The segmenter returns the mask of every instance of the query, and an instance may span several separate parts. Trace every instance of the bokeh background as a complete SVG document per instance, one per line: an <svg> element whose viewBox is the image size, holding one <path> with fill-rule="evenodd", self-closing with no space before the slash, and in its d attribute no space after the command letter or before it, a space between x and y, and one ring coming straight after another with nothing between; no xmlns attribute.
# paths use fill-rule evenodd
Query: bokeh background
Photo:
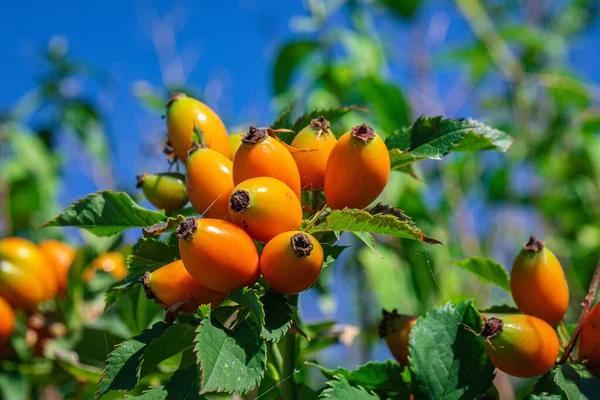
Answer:
<svg viewBox="0 0 600 400"><path fill-rule="evenodd" d="M423 231L444 243L444 247L380 237L377 254L350 237L341 240L352 246L321 278L321 290L313 289L302 296L301 305L307 321L337 321L345 342L313 356L325 365L353 367L369 360L381 360L391 357L375 333L381 308L398 308L402 313L423 315L432 306L450 300L474 298L481 307L513 300L454 266L451 262L475 255L491 256L507 267L532 232L545 241L559 257L568 274L574 308L581 301L600 253L600 57L600 3L592 0L457 0L453 1L387 0L235 0L216 2L105 1L101 3L68 1L55 4L41 1L6 3L0 16L1 84L0 97L0 236L19 235L36 240L50 236L63 238L74 244L98 246L98 240L74 230L34 230L69 204L92 191L103 189L124 190L149 207L135 188L135 174L164 171L169 167L162 153L165 137L164 102L172 91L184 91L205 101L222 117L230 132L243 131L250 125L268 126L282 109L294 101L297 115L309 109L358 104L366 106L371 112L347 114L334 128L341 131L366 120L384 137L421 116L472 117L507 131L517 139L509 153L459 154L420 163L412 174L396 172L381 199L406 211ZM140 233L132 231L118 241L132 244ZM575 313L568 315L567 323L576 321ZM524 382L512 382L517 392Z"/></svg>

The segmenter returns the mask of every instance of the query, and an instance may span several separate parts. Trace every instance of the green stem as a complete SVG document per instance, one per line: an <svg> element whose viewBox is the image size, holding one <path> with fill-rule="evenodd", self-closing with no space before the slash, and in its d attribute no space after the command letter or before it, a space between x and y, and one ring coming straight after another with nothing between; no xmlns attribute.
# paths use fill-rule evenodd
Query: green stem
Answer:
<svg viewBox="0 0 600 400"><path fill-rule="evenodd" d="M297 393L295 381L296 365L296 334L289 332L284 337L282 343L283 366L280 384L280 390L285 400L297 400ZM291 307L296 308L298 303L298 295L292 295L287 298Z"/></svg>
<svg viewBox="0 0 600 400"><path fill-rule="evenodd" d="M267 348L268 356L268 360L272 362L276 369L279 375L279 379L281 379L283 368L283 359L279 348L276 343L269 343Z"/></svg>

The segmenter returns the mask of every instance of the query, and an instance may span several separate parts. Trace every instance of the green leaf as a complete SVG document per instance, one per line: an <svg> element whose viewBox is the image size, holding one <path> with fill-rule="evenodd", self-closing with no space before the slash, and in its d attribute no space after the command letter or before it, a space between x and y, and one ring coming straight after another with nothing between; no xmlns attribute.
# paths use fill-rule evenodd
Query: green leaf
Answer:
<svg viewBox="0 0 600 400"><path fill-rule="evenodd" d="M415 398L424 399L451 399L474 398L483 393L491 386L494 375L494 367L486 356L481 339L472 332L464 327L468 326L478 333L481 323L481 318L470 302L462 302L456 305L450 303L432 310L424 316L420 318L412 329L409 338L409 361L412 374L412 387Z"/></svg>
<svg viewBox="0 0 600 400"><path fill-rule="evenodd" d="M471 119L445 119L440 116L436 117L428 117L422 116L410 127L402 128L386 139L386 144L390 151L390 157L393 169L405 168L413 162L424 158L439 159L452 151L470 151L497 150L505 152L510 148L515 139L506 133L488 126L478 121Z"/></svg>
<svg viewBox="0 0 600 400"><path fill-rule="evenodd" d="M483 309L479 309L480 314L481 313L494 314L517 314L522 312L516 307L512 305L505 304L501 304L499 305L494 305Z"/></svg>
<svg viewBox="0 0 600 400"><path fill-rule="evenodd" d="M410 124L410 107L404 95L398 86L378 79L373 77L368 77L358 81L358 89L361 93L364 99L368 99L368 104L369 108L373 113L378 125L383 129L382 136L384 138L400 127L405 126Z"/></svg>
<svg viewBox="0 0 600 400"><path fill-rule="evenodd" d="M264 324L262 328L261 337L269 341L279 341L285 334L291 325L293 313L285 296L269 289L260 299L260 301L263 305L264 311Z"/></svg>
<svg viewBox="0 0 600 400"><path fill-rule="evenodd" d="M382 259L383 257L377 247L376 241L375 240L371 234L367 232L351 232L360 240L372 251L378 256Z"/></svg>
<svg viewBox="0 0 600 400"><path fill-rule="evenodd" d="M178 323L167 328L164 334L154 340L148 345L139 369L139 379L154 371L159 363L193 346L193 341L195 337L195 327L186 323Z"/></svg>
<svg viewBox="0 0 600 400"><path fill-rule="evenodd" d="M138 228L151 226L166 219L163 213L152 211L141 207L134 202L128 194L121 192L101 191L89 195L75 203L63 211L60 215L44 225L42 227L63 226L71 226L85 229L99 236L110 236L130 228Z"/></svg>
<svg viewBox="0 0 600 400"><path fill-rule="evenodd" d="M169 381L163 386L156 386L143 393L141 396L133 397L127 397L128 399L149 400L165 400L169 399L186 400L206 400L206 396L200 395L200 388L199 384L200 376L194 353L190 350L183 352L182 359L178 370L174 372Z"/></svg>
<svg viewBox="0 0 600 400"><path fill-rule="evenodd" d="M198 328L195 343L195 350L202 374L201 379L201 393L214 392L223 392L244 394L248 392L259 384L263 376L266 363L266 344L260 337L261 328L250 318L245 319L234 331L228 330L210 316L210 311Z"/></svg>
<svg viewBox="0 0 600 400"><path fill-rule="evenodd" d="M132 254L128 256L126 261L129 269L129 277L138 277L147 271L151 272L180 258L178 243L175 236L171 236L168 240L163 241L153 237L144 237L140 238L134 247Z"/></svg>
<svg viewBox="0 0 600 400"><path fill-rule="evenodd" d="M21 374L9 372L0 372L0 398L15 400L24 400L29 399L29 395L31 383L27 377Z"/></svg>
<svg viewBox="0 0 600 400"><path fill-rule="evenodd" d="M378 205L368 210L353 210L347 209L339 210L335 210L328 214L325 220L315 225L308 230L309 233L336 231L366 232L383 234L435 244L441 243L434 239L427 237L420 229L416 227L411 219L399 210L389 206L384 206Z"/></svg>
<svg viewBox="0 0 600 400"><path fill-rule="evenodd" d="M315 119L321 116L325 117L330 123L332 125L339 121L343 116L352 111L358 110L363 111L367 110L359 106L354 106L342 107L336 108L322 109L314 110L303 115L296 120L291 128L294 132L298 132L308 125L312 119ZM338 136L339 136L345 132L338 132Z"/></svg>
<svg viewBox="0 0 600 400"><path fill-rule="evenodd" d="M545 393L551 395L557 395L559 399L574 400L588 400L597 399L600 392L600 379L593 376L584 366L576 364L563 365L555 366L552 370L537 381L532 391L532 395L539 395ZM530 396L528 399L536 397Z"/></svg>
<svg viewBox="0 0 600 400"><path fill-rule="evenodd" d="M326 268L331 264L336 261L336 260L346 248L350 246L345 246L333 245L326 243L321 243L324 255L324 259L322 268Z"/></svg>
<svg viewBox="0 0 600 400"><path fill-rule="evenodd" d="M269 126L273 129L291 128L290 117L293 110L297 102L292 102L286 107L282 110L274 122Z"/></svg>
<svg viewBox="0 0 600 400"><path fill-rule="evenodd" d="M482 282L496 285L509 293L511 292L510 283L510 278L505 268L494 260L490 258L478 256L459 261L454 261L453 264L476 275Z"/></svg>
<svg viewBox="0 0 600 400"><path fill-rule="evenodd" d="M276 59L274 70L274 89L275 95L285 92L289 87L294 70L315 50L319 47L319 43L315 41L301 40L285 44L280 49Z"/></svg>
<svg viewBox="0 0 600 400"><path fill-rule="evenodd" d="M327 382L328 388L322 391L318 399L331 400L375 400L380 398L376 395L369 392L363 388L352 386L344 376L340 375L336 375L333 380Z"/></svg>
<svg viewBox="0 0 600 400"><path fill-rule="evenodd" d="M166 400L168 395L168 394L163 386L154 386L143 392L141 395L135 396L125 396L125 399L130 400Z"/></svg>
<svg viewBox="0 0 600 400"><path fill-rule="evenodd" d="M527 397L527 400L564 400L564 397L563 397L559 395L550 395L546 393L541 394L531 395Z"/></svg>
<svg viewBox="0 0 600 400"><path fill-rule="evenodd" d="M228 298L236 303L246 307L252 312L252 314L259 326L261 326L264 324L265 316L265 311L261 302L260 302L258 294L256 290L246 288L242 288L231 292Z"/></svg>
<svg viewBox="0 0 600 400"><path fill-rule="evenodd" d="M343 376L352 386L361 386L368 390L400 391L404 389L409 390L402 376L404 368L398 363L389 360L384 362L370 362L360 366L354 370L348 370L344 368L330 369L324 367L319 364L307 362L307 364L317 367L329 380L333 379L337 376Z"/></svg>
<svg viewBox="0 0 600 400"><path fill-rule="evenodd" d="M167 327L165 323L160 322L153 325L151 329L144 330L141 334L125 341L118 345L109 355L102 373L102 377L96 391L96 397L99 398L105 393L111 390L130 390L134 388L138 381L138 376L137 371L142 361L145 352L149 344L164 333Z"/></svg>

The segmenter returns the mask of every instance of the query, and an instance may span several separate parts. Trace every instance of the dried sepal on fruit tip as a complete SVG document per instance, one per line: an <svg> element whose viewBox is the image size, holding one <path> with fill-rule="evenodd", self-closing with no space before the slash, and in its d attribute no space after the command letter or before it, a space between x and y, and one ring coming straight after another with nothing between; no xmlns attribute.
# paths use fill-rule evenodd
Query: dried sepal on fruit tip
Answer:
<svg viewBox="0 0 600 400"><path fill-rule="evenodd" d="M309 237L304 233L300 232L293 235L290 240L292 248L298 257L306 257L310 255L314 247L312 242Z"/></svg>
<svg viewBox="0 0 600 400"><path fill-rule="evenodd" d="M146 271L138 280L139 283L141 283L147 298L151 300L157 301L156 297L153 293L150 287L150 275L151 275L149 271Z"/></svg>
<svg viewBox="0 0 600 400"><path fill-rule="evenodd" d="M172 93L171 97L167 101L165 105L168 108L177 100L184 98L185 98L188 96L184 93Z"/></svg>
<svg viewBox="0 0 600 400"><path fill-rule="evenodd" d="M231 195L230 200L230 206L233 211L240 213L249 208L250 204L250 195L248 191L242 189L238 189Z"/></svg>
<svg viewBox="0 0 600 400"><path fill-rule="evenodd" d="M182 240L189 241L193 240L196 231L198 226L198 220L194 217L189 217L182 221L179 225L176 231L177 237Z"/></svg>
<svg viewBox="0 0 600 400"><path fill-rule="evenodd" d="M369 143L375 136L375 132L373 130L370 126L366 124L361 124L363 125L356 126L352 128L352 137L365 143Z"/></svg>
<svg viewBox="0 0 600 400"><path fill-rule="evenodd" d="M247 133L243 136L241 140L243 143L250 144L255 144L267 138L269 135L268 131L265 129L261 129L251 126L249 129L248 133Z"/></svg>
<svg viewBox="0 0 600 400"><path fill-rule="evenodd" d="M330 122L323 116L321 116L316 119L312 119L309 124L316 130L317 130L319 134L323 133L327 133L329 132L331 127Z"/></svg>
<svg viewBox="0 0 600 400"><path fill-rule="evenodd" d="M202 144L195 141L193 141L190 149L187 153L187 160L185 161L189 160L191 155L197 151L204 148L207 148L207 146Z"/></svg>
<svg viewBox="0 0 600 400"><path fill-rule="evenodd" d="M544 242L542 241L538 241L534 235L531 235L528 241L524 244L523 249L528 252L536 253L540 251L544 248Z"/></svg>
<svg viewBox="0 0 600 400"><path fill-rule="evenodd" d="M136 188L138 189L142 188L143 184L146 179L148 175L147 173L142 173L144 174L138 175L136 177Z"/></svg>
<svg viewBox="0 0 600 400"><path fill-rule="evenodd" d="M491 340L499 335L503 332L504 323L502 319L493 317L486 320L484 324L482 325L480 335L487 341Z"/></svg>

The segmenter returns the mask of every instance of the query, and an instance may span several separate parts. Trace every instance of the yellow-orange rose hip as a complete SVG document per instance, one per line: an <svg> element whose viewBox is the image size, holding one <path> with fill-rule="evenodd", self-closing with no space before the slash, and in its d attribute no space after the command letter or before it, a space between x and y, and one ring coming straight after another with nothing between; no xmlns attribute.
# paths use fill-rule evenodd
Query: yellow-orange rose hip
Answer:
<svg viewBox="0 0 600 400"><path fill-rule="evenodd" d="M569 290L564 272L558 260L552 252L545 246L543 242L537 241L533 234L515 259L512 267L510 280L512 295L517 305L522 312L542 319L552 325L558 324L563 318L568 308L569 302Z"/></svg>
<svg viewBox="0 0 600 400"><path fill-rule="evenodd" d="M178 93L173 95L166 105L167 109L166 117L170 142L176 155L182 162L186 161L188 152L192 146L193 132L197 129L201 130L206 146L222 154L226 157L229 157L229 140L225 126L217 114L209 107L203 103L182 93Z"/></svg>
<svg viewBox="0 0 600 400"><path fill-rule="evenodd" d="M153 299L164 308L168 308L181 303L180 311L187 313L194 313L201 304L211 304L211 308L217 307L224 301L228 294L212 290L201 284L190 275L181 260L177 260L162 267L152 272L146 272L144 276L140 279L143 285L148 298Z"/></svg>
<svg viewBox="0 0 600 400"><path fill-rule="evenodd" d="M322 116L312 120L309 125L300 131L292 141L291 146L297 149L310 150L314 151L298 152L292 152L300 173L301 183L301 187L303 191L314 191L323 189L326 165L330 154L337 141L330 128L330 123Z"/></svg>

